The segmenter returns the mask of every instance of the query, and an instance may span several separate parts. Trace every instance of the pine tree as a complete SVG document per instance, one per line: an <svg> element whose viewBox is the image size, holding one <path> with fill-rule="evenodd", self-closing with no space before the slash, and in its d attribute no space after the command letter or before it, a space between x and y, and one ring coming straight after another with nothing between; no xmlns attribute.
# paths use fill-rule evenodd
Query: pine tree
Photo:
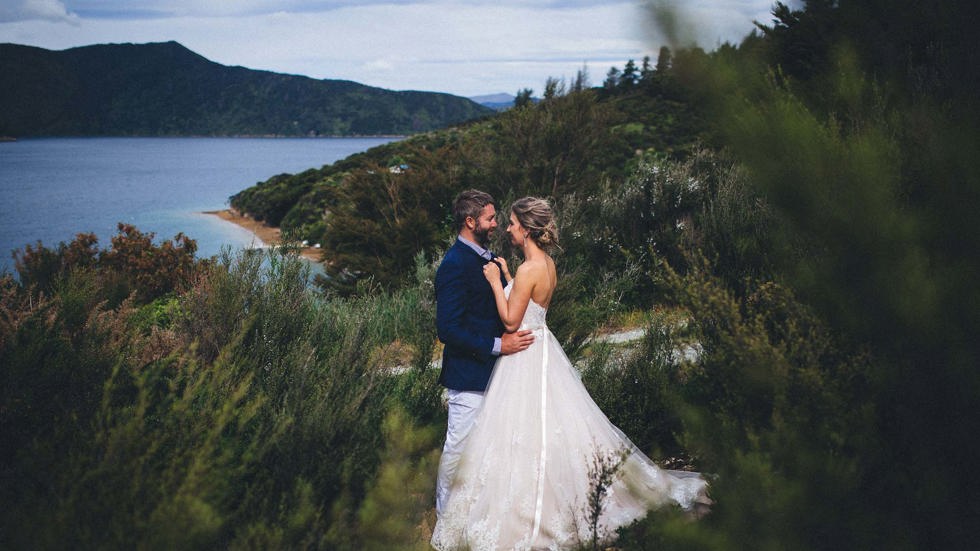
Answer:
<svg viewBox="0 0 980 551"><path fill-rule="evenodd" d="M620 76L618 84L621 89L631 89L636 85L638 78L637 68L634 60L629 59L625 65L623 70Z"/></svg>
<svg viewBox="0 0 980 551"><path fill-rule="evenodd" d="M570 87L570 92L579 92L588 88L591 86L589 79L588 70L587 65L583 65L583 67L577 71L575 78Z"/></svg>
<svg viewBox="0 0 980 551"><path fill-rule="evenodd" d="M672 56L670 48L666 46L661 46L659 53L657 62L655 67L657 74L664 75L669 71L672 65Z"/></svg>
<svg viewBox="0 0 980 551"><path fill-rule="evenodd" d="M514 108L521 108L530 105L532 102L532 98L533 90L529 88L525 88L518 91L515 97L514 104Z"/></svg>
<svg viewBox="0 0 980 551"><path fill-rule="evenodd" d="M610 67L605 80L603 84L603 89L610 91L615 90L619 86L620 78L620 73L619 69L614 66Z"/></svg>

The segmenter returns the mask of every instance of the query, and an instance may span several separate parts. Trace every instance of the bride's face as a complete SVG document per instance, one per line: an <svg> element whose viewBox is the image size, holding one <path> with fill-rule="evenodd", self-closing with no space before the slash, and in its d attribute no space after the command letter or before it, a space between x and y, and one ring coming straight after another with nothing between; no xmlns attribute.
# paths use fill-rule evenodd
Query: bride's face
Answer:
<svg viewBox="0 0 980 551"><path fill-rule="evenodd" d="M525 230L518 220L515 214L511 212L506 231L510 237L511 244L520 249L524 244L525 237L524 239Z"/></svg>

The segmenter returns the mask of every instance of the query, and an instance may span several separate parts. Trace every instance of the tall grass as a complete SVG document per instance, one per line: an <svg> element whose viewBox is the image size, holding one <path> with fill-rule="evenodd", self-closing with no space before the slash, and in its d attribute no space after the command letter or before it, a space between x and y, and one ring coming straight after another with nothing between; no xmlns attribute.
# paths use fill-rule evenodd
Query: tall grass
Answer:
<svg viewBox="0 0 980 551"><path fill-rule="evenodd" d="M358 511L382 462L386 439L381 426L395 405L428 421L439 417L439 390L429 367L435 342L431 289L424 283L394 293L354 299L324 298L312 291L305 262L285 254L228 253L201 274L187 292L143 305L129 299L116 308L108 308L96 273L79 269L58 282L53 297L31 300L31 290L6 279L1 359L3 366L3 485L2 542L12 547L185 548L240 547L357 548L364 533ZM378 353L394 341L404 342L410 371L401 377L391 374L390 356ZM435 450L430 438L418 445ZM430 267L418 267L424 279Z"/></svg>
<svg viewBox="0 0 980 551"><path fill-rule="evenodd" d="M433 278L436 265L417 255L411 283L391 292L364 282L352 297L319 294L306 263L286 250L225 252L209 262L189 263L185 255L170 255L183 271L166 293L156 282L171 280L135 278L130 265L144 256L147 236L129 227L112 245L113 256L84 240L52 250L37 244L21 256L22 281L5 276L0 287L0 363L4 380L0 403L2 499L0 541L4 546L46 548L380 548L424 542L431 506L437 455L446 415L437 381ZM573 352L617 309L637 270L595 276L583 267L565 263L561 303L554 309L553 326ZM163 277L168 267L164 261L153 269ZM153 283L150 293L141 292L143 280Z"/></svg>

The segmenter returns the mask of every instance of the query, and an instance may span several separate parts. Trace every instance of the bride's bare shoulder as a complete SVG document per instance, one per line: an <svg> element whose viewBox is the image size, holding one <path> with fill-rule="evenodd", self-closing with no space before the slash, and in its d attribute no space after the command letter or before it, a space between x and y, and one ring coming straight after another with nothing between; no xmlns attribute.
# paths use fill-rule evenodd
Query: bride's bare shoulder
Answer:
<svg viewBox="0 0 980 551"><path fill-rule="evenodd" d="M521 267L527 266L527 273L529 278L539 278L544 281L555 282L557 274L556 266L554 261L549 255L545 257L525 262Z"/></svg>
<svg viewBox="0 0 980 551"><path fill-rule="evenodd" d="M543 260L527 260L520 265L517 270L517 274L521 274L530 279L534 279L543 275L548 272L548 264Z"/></svg>
<svg viewBox="0 0 980 551"><path fill-rule="evenodd" d="M518 269L514 279L520 278L528 288L531 298L534 302L547 308L556 284L554 265L549 257L525 261Z"/></svg>

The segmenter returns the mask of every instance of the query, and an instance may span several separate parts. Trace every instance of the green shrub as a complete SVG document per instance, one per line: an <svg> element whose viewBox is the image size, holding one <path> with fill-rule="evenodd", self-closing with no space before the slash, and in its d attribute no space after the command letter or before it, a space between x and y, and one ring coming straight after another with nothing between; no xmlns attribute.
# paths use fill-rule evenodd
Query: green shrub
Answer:
<svg viewBox="0 0 980 551"><path fill-rule="evenodd" d="M195 241L181 234L156 246L153 242L155 234L142 232L131 225L118 223L119 233L111 238L111 247L99 251L95 234L79 233L72 242L62 242L54 249L47 249L40 241L34 246L28 245L21 251L14 251L15 266L22 284L39 292L50 293L75 271L93 270L98 273L102 296L114 307L133 292L137 293L137 300L144 304L168 293L187 289L207 262L195 259L197 246Z"/></svg>
<svg viewBox="0 0 980 551"><path fill-rule="evenodd" d="M385 439L381 428L391 406L403 403L426 424L442 411L431 362L434 335L431 285L425 282L433 267L419 263L420 285L394 294L353 299L324 298L311 289L308 265L292 254L243 252L208 266L188 291L138 308L130 299L109 309L92 270L76 270L53 289L53 298L32 304L28 290L7 277L3 295L4 327L0 357L4 382L0 412L4 509L0 521L5 545L20 546L144 547L185 548L243 547L360 548L369 534L357 532L358 512L381 463ZM408 374L395 376L386 357L371 354L399 339L413 348Z"/></svg>
<svg viewBox="0 0 980 551"><path fill-rule="evenodd" d="M668 512L653 515L629 531L625 541L640 541L636 534L647 534L681 548L704 546L721 549L744 548L747 541L758 549L813 548L858 541L869 545L880 537L864 531L873 524L874 511L867 510L855 493L875 476L856 453L874 433L873 409L867 393L875 365L863 351L844 349L827 326L788 289L772 282L752 282L740 293L729 290L702 259L685 275L669 274L680 303L688 308L703 352L675 392L688 406L673 410L682 413L685 429L680 442L698 457L699 466L711 475L710 493L716 503L698 530L682 526L686 521Z"/></svg>
<svg viewBox="0 0 980 551"><path fill-rule="evenodd" d="M645 329L645 334L639 345L624 346L593 345L590 356L584 360L582 379L592 397L613 424L623 431L640 449L656 460L666 456L677 457L681 452L676 439L681 427L676 410L676 387L683 384L682 371L675 356L676 344L671 335L673 329L656 317Z"/></svg>
<svg viewBox="0 0 980 551"><path fill-rule="evenodd" d="M384 456L375 480L368 492L358 512L358 529L361 548L381 551L391 549L429 549L428 541L423 540L427 532L422 527L430 522L435 493L435 482L439 459L441 434L433 427L418 427L413 425L408 417L395 407L385 420L383 428L386 442Z"/></svg>

